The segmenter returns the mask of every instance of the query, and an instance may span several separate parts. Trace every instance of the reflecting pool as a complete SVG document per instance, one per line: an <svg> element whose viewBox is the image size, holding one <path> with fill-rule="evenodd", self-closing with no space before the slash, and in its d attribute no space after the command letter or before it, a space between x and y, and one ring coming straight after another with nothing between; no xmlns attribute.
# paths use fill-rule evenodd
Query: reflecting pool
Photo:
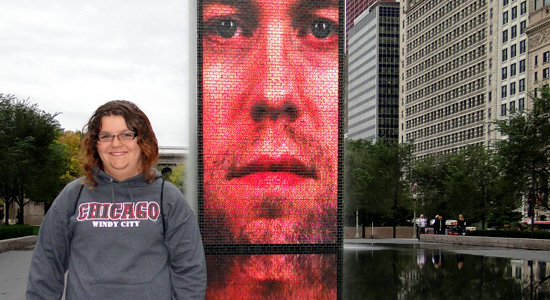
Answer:
<svg viewBox="0 0 550 300"><path fill-rule="evenodd" d="M387 244L378 242L357 244L346 243L343 250L336 253L302 254L255 254L245 255L237 254L207 255L208 279L207 299L397 299L441 299L445 300L460 299L550 299L550 251L533 251L510 249L486 248L423 243Z"/></svg>
<svg viewBox="0 0 550 300"><path fill-rule="evenodd" d="M480 249L447 245L376 245L357 245L345 248L343 256L343 278L342 299L550 299L550 256L538 261L518 258L530 252L523 250L508 250L508 254L513 257L507 257L498 249Z"/></svg>

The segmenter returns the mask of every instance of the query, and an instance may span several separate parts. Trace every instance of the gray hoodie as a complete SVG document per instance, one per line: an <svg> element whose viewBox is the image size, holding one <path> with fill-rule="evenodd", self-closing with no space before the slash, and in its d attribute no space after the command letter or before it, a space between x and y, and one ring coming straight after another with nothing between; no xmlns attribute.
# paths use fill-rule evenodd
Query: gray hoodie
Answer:
<svg viewBox="0 0 550 300"><path fill-rule="evenodd" d="M41 227L31 264L26 295L28 299L60 299L63 293L65 272L68 270L65 299L204 299L206 287L206 271L203 247L196 218L180 191L169 182L164 182L162 218L160 204L162 180L159 173L153 183L147 184L141 175L120 182L100 170L96 178L99 186L91 190L88 185L81 189L82 178L67 185L56 199L45 217Z"/></svg>

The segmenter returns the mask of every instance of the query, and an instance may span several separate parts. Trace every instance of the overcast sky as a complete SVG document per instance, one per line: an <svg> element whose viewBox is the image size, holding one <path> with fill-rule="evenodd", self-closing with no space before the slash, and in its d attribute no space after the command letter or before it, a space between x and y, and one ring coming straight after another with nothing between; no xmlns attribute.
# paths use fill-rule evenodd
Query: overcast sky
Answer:
<svg viewBox="0 0 550 300"><path fill-rule="evenodd" d="M80 130L97 107L110 100L123 99L135 102L149 117L161 146L189 146L188 113L189 98L187 84L196 78L189 78L188 32L189 16L187 0L139 1L122 0L112 1L103 0L85 1L63 0L47 1L25 0L0 0L0 93L14 95L20 99L29 99L31 103L37 103L39 108L49 113L60 113L57 119L66 130Z"/></svg>

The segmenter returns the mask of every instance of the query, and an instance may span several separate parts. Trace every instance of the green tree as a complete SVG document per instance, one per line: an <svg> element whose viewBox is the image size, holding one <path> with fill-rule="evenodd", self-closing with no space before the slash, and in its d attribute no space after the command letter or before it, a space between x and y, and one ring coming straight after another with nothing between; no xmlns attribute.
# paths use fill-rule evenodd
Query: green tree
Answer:
<svg viewBox="0 0 550 300"><path fill-rule="evenodd" d="M179 164L174 167L171 172L169 172L163 176L164 179L172 183L177 187L183 192L184 192L185 186L185 172L186 166L185 162L180 164Z"/></svg>
<svg viewBox="0 0 550 300"><path fill-rule="evenodd" d="M404 224L412 217L412 206L410 184L407 175L411 158L411 146L407 144L401 144L389 140L379 139L376 143L360 140L346 142L345 167L345 198L345 211L348 219L354 218L356 209L360 211L362 224L366 224L370 221L383 225L390 225L394 227L394 237L396 226Z"/></svg>
<svg viewBox="0 0 550 300"><path fill-rule="evenodd" d="M450 155L447 164L447 174L445 178L445 182L446 196L448 197L449 209L448 213L456 219L460 213L468 219L469 223L481 221L482 228L487 228L487 219L501 219L501 216L517 208L519 204L513 192L510 188L506 177L500 169L498 157L492 151L488 150L483 145L471 145L464 150L456 154Z"/></svg>
<svg viewBox="0 0 550 300"><path fill-rule="evenodd" d="M66 184L84 175L81 167L82 155L80 144L82 135L80 131L72 132L74 131L66 131L59 137L58 141L62 146L66 154L66 161L67 169L60 179Z"/></svg>
<svg viewBox="0 0 550 300"><path fill-rule="evenodd" d="M0 94L0 171L0 196L6 204L6 221L9 214L9 205L16 202L19 206L18 215L18 223L23 224L24 208L30 201L51 201L59 191L60 185L60 177L64 172L65 167L64 160L64 151L60 144L56 142L61 133L59 123L55 120L56 114L52 115L38 109L37 104L31 104L26 100L19 100L15 96Z"/></svg>
<svg viewBox="0 0 550 300"><path fill-rule="evenodd" d="M416 187L417 197L416 204L417 212L425 214L427 219L431 219L437 214L446 214L448 207L445 184L445 180L448 171L447 164L447 157L442 155L433 155L420 160L415 161L412 170L412 180L417 183L417 189Z"/></svg>
<svg viewBox="0 0 550 300"><path fill-rule="evenodd" d="M481 222L482 227L486 227L488 220L503 220L512 216L508 213L518 208L519 204L510 186L509 180L501 170L498 156L493 152L480 145L472 145L459 152L436 156L431 156L416 162L413 171L413 179L418 182L419 198L418 210L432 218L437 214L441 215L445 218L458 218L458 214L463 214L469 224Z"/></svg>
<svg viewBox="0 0 550 300"><path fill-rule="evenodd" d="M529 95L533 103L532 109L512 112L508 118L496 121L497 129L505 138L495 143L501 160L504 173L513 184L514 190L528 200L529 216L534 217L533 211L537 205L550 209L549 201L550 145L550 88L546 87L541 88L538 93Z"/></svg>

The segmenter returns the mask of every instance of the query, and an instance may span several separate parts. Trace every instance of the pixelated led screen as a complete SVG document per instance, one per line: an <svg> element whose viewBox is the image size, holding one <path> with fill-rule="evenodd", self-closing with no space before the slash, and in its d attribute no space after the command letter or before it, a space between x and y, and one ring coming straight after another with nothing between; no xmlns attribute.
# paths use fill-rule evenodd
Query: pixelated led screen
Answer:
<svg viewBox="0 0 550 300"><path fill-rule="evenodd" d="M338 289L338 260L335 254L294 254L276 255L206 255L207 265L208 283L206 299L337 299Z"/></svg>
<svg viewBox="0 0 550 300"><path fill-rule="evenodd" d="M202 114L199 135L201 178L200 199L201 223L205 244L332 244L337 241L338 203L339 129L340 120L339 105L339 52L342 42L338 0L204 0L199 3L199 69L200 76L199 110Z"/></svg>

